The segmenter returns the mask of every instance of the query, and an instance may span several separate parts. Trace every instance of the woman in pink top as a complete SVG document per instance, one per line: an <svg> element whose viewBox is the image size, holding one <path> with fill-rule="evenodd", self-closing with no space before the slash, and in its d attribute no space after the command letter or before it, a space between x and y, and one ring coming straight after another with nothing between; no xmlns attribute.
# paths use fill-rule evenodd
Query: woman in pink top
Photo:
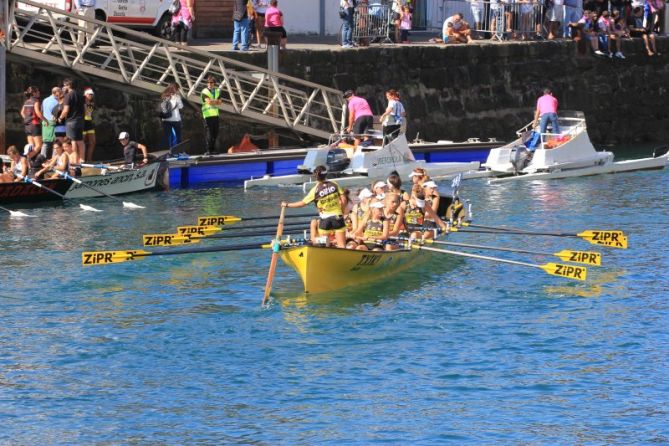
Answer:
<svg viewBox="0 0 669 446"><path fill-rule="evenodd" d="M356 96L354 91L349 90L344 93L344 97L348 103L348 112L349 116L347 132L353 131L354 135L354 145L357 147L361 140L359 135L365 135L368 129L373 129L373 113L367 101L363 98ZM369 136L363 136L365 141L369 140Z"/></svg>
<svg viewBox="0 0 669 446"><path fill-rule="evenodd" d="M173 39L176 43L187 44L187 36L188 32L192 27L194 19L194 4L195 0L179 0L180 4L180 7L177 13L173 15L171 22L173 37Z"/></svg>
<svg viewBox="0 0 669 446"><path fill-rule="evenodd" d="M278 0L270 0L270 7L268 7L265 13L265 21L264 25L266 31L277 32L281 32L281 38L280 49L286 49L287 39L287 34L283 25L283 16L282 12L277 8Z"/></svg>
<svg viewBox="0 0 669 446"><path fill-rule="evenodd" d="M544 88L544 95L538 99L534 118L533 127L535 127L540 118L540 133L546 133L548 123L550 122L553 135L554 134L560 134L557 115L558 101L552 94L551 88Z"/></svg>

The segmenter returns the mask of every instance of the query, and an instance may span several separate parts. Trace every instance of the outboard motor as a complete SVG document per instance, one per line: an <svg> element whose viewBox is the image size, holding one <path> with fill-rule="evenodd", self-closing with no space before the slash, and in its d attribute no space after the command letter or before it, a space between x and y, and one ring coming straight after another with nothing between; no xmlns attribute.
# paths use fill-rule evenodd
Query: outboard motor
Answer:
<svg viewBox="0 0 669 446"><path fill-rule="evenodd" d="M525 168L529 163L532 157L532 153L523 145L515 146L511 151L510 156L510 161L514 168L514 173L517 174Z"/></svg>
<svg viewBox="0 0 669 446"><path fill-rule="evenodd" d="M669 150L669 145L664 145L666 146L661 146L654 149L653 154L653 158L656 158L662 156L668 152Z"/></svg>
<svg viewBox="0 0 669 446"><path fill-rule="evenodd" d="M342 171L348 167L350 163L346 150L339 148L333 148L328 151L326 163L327 171L330 173L337 173Z"/></svg>

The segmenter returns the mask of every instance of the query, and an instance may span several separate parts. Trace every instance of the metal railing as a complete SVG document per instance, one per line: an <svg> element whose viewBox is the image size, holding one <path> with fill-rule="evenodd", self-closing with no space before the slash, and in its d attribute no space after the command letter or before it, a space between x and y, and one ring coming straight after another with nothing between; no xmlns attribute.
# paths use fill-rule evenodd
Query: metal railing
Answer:
<svg viewBox="0 0 669 446"><path fill-rule="evenodd" d="M543 6L543 2L534 0L485 1L481 0L443 0L432 2L430 27L441 29L445 20L457 13L461 13L464 19L470 26L473 35L488 36L493 40L504 40L510 38L528 38L544 32L545 11Z"/></svg>
<svg viewBox="0 0 669 446"><path fill-rule="evenodd" d="M359 44L364 41L367 43L373 42L388 43L393 43L390 37L392 24L391 16L392 11L389 5L380 3L369 4L363 3L359 3L355 8L353 18L353 25L352 38Z"/></svg>
<svg viewBox="0 0 669 446"><path fill-rule="evenodd" d="M9 27L5 44L9 53L45 64L57 65L81 72L154 92L162 92L169 83L176 83L185 98L194 103L200 104L200 92L206 85L207 76L213 75L221 81L222 99L220 110L272 126L288 128L325 139L343 127L345 104L340 91L204 51L194 49L146 34L42 5L25 0L15 3L10 1Z"/></svg>

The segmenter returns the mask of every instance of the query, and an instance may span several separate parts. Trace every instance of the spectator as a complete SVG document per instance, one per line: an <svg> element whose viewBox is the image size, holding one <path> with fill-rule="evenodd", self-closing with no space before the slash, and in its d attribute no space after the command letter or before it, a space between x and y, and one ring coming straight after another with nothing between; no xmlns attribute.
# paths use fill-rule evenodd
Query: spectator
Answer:
<svg viewBox="0 0 669 446"><path fill-rule="evenodd" d="M614 55L611 48L611 40L615 40L615 36L613 32L613 23L610 17L610 14L608 10L603 10L597 22L599 45L599 50L601 51L610 58ZM616 42L617 49L615 56L619 58L625 58L620 51L621 41Z"/></svg>
<svg viewBox="0 0 669 446"><path fill-rule="evenodd" d="M442 31L444 43L450 42L455 43L472 43L471 32L468 22L464 21L462 13L457 13L445 20Z"/></svg>
<svg viewBox="0 0 669 446"><path fill-rule="evenodd" d="M665 6L664 4L664 0L645 0L644 7L644 17L647 24L646 28L655 33L660 33L661 14Z"/></svg>
<svg viewBox="0 0 669 446"><path fill-rule="evenodd" d="M383 126L384 144L387 137L390 141L391 140L397 137L400 132L403 121L406 115L404 107L399 100L399 95L397 91L393 89L386 90L386 99L388 100L388 104L386 110L379 118Z"/></svg>
<svg viewBox="0 0 669 446"><path fill-rule="evenodd" d="M564 6L565 14L564 12L563 33L564 37L574 38L575 34L573 28L578 21L583 15L583 0L564 0Z"/></svg>
<svg viewBox="0 0 669 446"><path fill-rule="evenodd" d="M233 5L233 24L234 28L233 33L232 49L236 51L240 50L240 43L241 45L241 51L249 51L249 19L247 13L246 0L234 0Z"/></svg>
<svg viewBox="0 0 669 446"><path fill-rule="evenodd" d="M53 112L59 104L59 98L61 91L58 86L52 88L51 93L42 103L42 113L45 119L42 123L42 140L43 138L42 155L46 158L50 158L52 154L52 146L56 138L56 120Z"/></svg>
<svg viewBox="0 0 669 446"><path fill-rule="evenodd" d="M176 43L181 43L182 45L186 45L188 41L188 33L192 27L195 19L194 10L194 6L195 0L179 0L180 6L178 11L173 16L171 21L173 38Z"/></svg>
<svg viewBox="0 0 669 446"><path fill-rule="evenodd" d="M553 135L560 133L558 122L557 110L558 108L558 100L554 97L550 88L545 88L543 92L544 94L538 99L535 114L533 125L533 129L537 124L540 118L540 133L542 134L546 133L548 123L550 122Z"/></svg>
<svg viewBox="0 0 669 446"><path fill-rule="evenodd" d="M348 115L349 113L348 126L346 132L354 132L354 147L357 147L361 142L361 135L365 135L363 139L366 141L370 140L366 135L367 131L373 128L373 114L371 108L368 103L364 98L356 96L354 90L349 90L344 93L344 97L348 103Z"/></svg>
<svg viewBox="0 0 669 446"><path fill-rule="evenodd" d="M65 94L60 87L56 87L53 89L57 88L57 95L56 97L58 101L57 105L52 109L53 119L55 123L55 136L56 140L62 143L66 136L66 131L65 122L60 119L61 114L64 107L64 98Z"/></svg>
<svg viewBox="0 0 669 446"><path fill-rule="evenodd" d="M30 86L23 92L26 99L21 109L20 114L23 119L24 129L26 135L27 141L33 148L31 158L42 151L42 123L45 119L42 113L40 94L39 88L35 86Z"/></svg>
<svg viewBox="0 0 669 446"><path fill-rule="evenodd" d="M577 23L577 27L575 28L582 39L589 42L593 53L597 55L605 55L598 48L596 13L587 9L586 8L582 17Z"/></svg>
<svg viewBox="0 0 669 446"><path fill-rule="evenodd" d="M178 155L172 151L174 147L181 143L182 137L182 120L180 115L180 111L183 107L183 103L176 84L172 83L165 88L161 96L161 105L161 110L169 108L169 116L162 118L164 133L164 141L169 149L171 155Z"/></svg>
<svg viewBox="0 0 669 446"><path fill-rule="evenodd" d="M640 37L643 39L648 56L652 56L659 55L656 48L655 35L651 28L646 26L643 8L638 6L632 10L632 15L628 20L628 26L631 37Z"/></svg>
<svg viewBox="0 0 669 446"><path fill-rule="evenodd" d="M532 32L532 14L535 10L532 0L519 0L520 6L519 10L520 12L520 36L521 40L525 40L529 37Z"/></svg>
<svg viewBox="0 0 669 446"><path fill-rule="evenodd" d="M93 121L93 112L95 108L94 96L94 92L91 88L87 88L84 92L85 109L84 114L84 121L83 134L86 158L86 160L92 161L93 155L96 145L96 138L95 127Z"/></svg>
<svg viewBox="0 0 669 446"><path fill-rule="evenodd" d="M95 19L95 8L96 4L95 0L75 0L75 5L76 13L86 20L79 20L78 24L80 31L78 32L77 41L79 45L83 46L86 42L94 34L94 23L87 20Z"/></svg>
<svg viewBox="0 0 669 446"><path fill-rule="evenodd" d="M252 43L253 38L255 34L256 40L256 47L260 48L260 34L258 31L258 26L257 22L258 17L253 6L253 2L250 0L248 0L246 5L247 11L247 15L249 19L249 43L250 47L254 47Z"/></svg>
<svg viewBox="0 0 669 446"><path fill-rule="evenodd" d="M470 7L474 22L475 27L474 27L478 34L482 27L482 20L484 9L484 4L483 0L470 0L471 5ZM479 38L474 36L473 38ZM528 1L530 0L525 0Z"/></svg>
<svg viewBox="0 0 669 446"><path fill-rule="evenodd" d="M267 0L253 0L253 6L255 11L256 17L256 35L259 47L261 46L260 42L264 32L264 27L266 11L269 4Z"/></svg>
<svg viewBox="0 0 669 446"><path fill-rule="evenodd" d="M207 86L203 89L201 94L202 112L205 123L206 131L206 150L205 155L216 154L216 142L219 131L219 119L220 111L219 106L222 102L221 97L223 92L216 85L216 78L209 76L207 80Z"/></svg>
<svg viewBox="0 0 669 446"><path fill-rule="evenodd" d="M560 24L564 21L564 17L563 4L564 0L552 0L552 7L547 11L548 27L548 40L553 40L559 37L559 32Z"/></svg>
<svg viewBox="0 0 669 446"><path fill-rule="evenodd" d="M391 12L392 17L394 33L394 43L401 43L401 24L402 12L403 10L401 0L393 0L392 5L392 14Z"/></svg>
<svg viewBox="0 0 669 446"><path fill-rule="evenodd" d="M343 22L342 29L342 48L352 48L354 47L352 38L353 30L354 5L353 0L340 0L340 16Z"/></svg>
<svg viewBox="0 0 669 446"><path fill-rule="evenodd" d="M76 89L72 80L68 78L63 81L63 90L65 94L63 101L63 109L58 120L65 121L66 131L66 136L74 142L75 149L80 159L76 164L86 161L85 156L85 148L83 140L83 124L85 108L84 99L80 93Z"/></svg>
<svg viewBox="0 0 669 446"><path fill-rule="evenodd" d="M514 21L516 19L515 15L516 8L513 4L517 3L516 0L505 0L502 2L505 10L504 14L505 20L505 31L508 37L516 40L517 36L515 32Z"/></svg>
<svg viewBox="0 0 669 446"><path fill-rule="evenodd" d="M266 9L265 22L265 29L272 32L282 33L281 34L280 48L285 50L287 42L287 34L283 25L283 14L278 8L278 0L270 0L270 7Z"/></svg>
<svg viewBox="0 0 669 446"><path fill-rule="evenodd" d="M409 38L409 32L412 28L412 14L410 10L409 6L404 6L402 12L401 16L400 33L400 41L403 43L409 43L408 36Z"/></svg>

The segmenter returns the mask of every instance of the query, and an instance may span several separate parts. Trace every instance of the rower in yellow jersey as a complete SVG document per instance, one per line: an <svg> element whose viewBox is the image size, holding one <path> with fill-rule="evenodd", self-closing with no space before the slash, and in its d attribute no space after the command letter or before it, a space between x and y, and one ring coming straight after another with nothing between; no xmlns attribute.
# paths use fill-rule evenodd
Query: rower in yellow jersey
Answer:
<svg viewBox="0 0 669 446"><path fill-rule="evenodd" d="M326 180L327 168L321 165L314 169L314 179L318 182L303 199L299 201L290 203L282 202L282 207L295 208L303 207L314 201L319 211L319 218L318 230L319 234L328 235L334 233L336 243L339 248L345 248L346 241L345 237L346 231L346 226L344 218L344 208L346 201L342 188L336 182ZM315 240L316 234L311 234L312 240Z"/></svg>

